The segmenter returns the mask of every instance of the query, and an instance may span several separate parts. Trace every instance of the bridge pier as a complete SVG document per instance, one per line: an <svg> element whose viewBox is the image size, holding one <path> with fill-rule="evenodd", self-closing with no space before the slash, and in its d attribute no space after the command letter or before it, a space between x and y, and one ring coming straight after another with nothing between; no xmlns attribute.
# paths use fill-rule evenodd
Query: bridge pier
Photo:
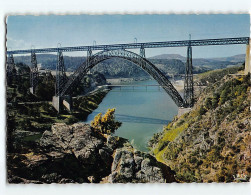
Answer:
<svg viewBox="0 0 251 195"><path fill-rule="evenodd" d="M63 109L63 105L70 113L72 110L73 105L72 102L72 97L68 95L64 96L53 96L52 103L53 107L58 111L59 114Z"/></svg>
<svg viewBox="0 0 251 195"><path fill-rule="evenodd" d="M250 58L250 44L251 44L249 39L249 44L246 45L246 54L245 63L245 67L244 74L247 75L249 73L251 73Z"/></svg>
<svg viewBox="0 0 251 195"><path fill-rule="evenodd" d="M190 44L187 49L187 59L185 73L184 91L184 99L185 107L192 107L194 103L194 97L193 80L193 74L192 57L192 48Z"/></svg>
<svg viewBox="0 0 251 195"><path fill-rule="evenodd" d="M144 49L143 45L141 45L140 52L140 56L144 58L146 57L145 52L145 47Z"/></svg>
<svg viewBox="0 0 251 195"><path fill-rule="evenodd" d="M29 90L31 94L35 94L35 88L34 87L30 87Z"/></svg>
<svg viewBox="0 0 251 195"><path fill-rule="evenodd" d="M38 71L37 62L36 55L32 50L31 55L31 62L30 77L30 92L33 94L35 94L35 90L38 84L39 75Z"/></svg>
<svg viewBox="0 0 251 195"><path fill-rule="evenodd" d="M92 55L92 51L91 48L88 48L87 53L87 59L86 57L87 65L91 64L90 63L90 59ZM91 74L91 68L88 72L88 74Z"/></svg>
<svg viewBox="0 0 251 195"><path fill-rule="evenodd" d="M68 78L67 79L65 68L63 55L62 51L58 50L58 57L57 61L58 60L56 68L56 86L55 90L56 92L56 96L58 96L62 90L64 86L65 83L67 82Z"/></svg>
<svg viewBox="0 0 251 195"><path fill-rule="evenodd" d="M6 66L7 72L7 83L10 84L11 84L13 79L16 75L16 71L14 59L13 54L9 54L8 56L7 67Z"/></svg>

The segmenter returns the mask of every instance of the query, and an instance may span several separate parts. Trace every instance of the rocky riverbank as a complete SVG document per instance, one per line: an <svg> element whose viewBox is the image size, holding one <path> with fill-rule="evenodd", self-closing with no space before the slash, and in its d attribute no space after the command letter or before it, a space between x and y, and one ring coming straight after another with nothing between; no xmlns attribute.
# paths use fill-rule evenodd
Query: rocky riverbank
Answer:
<svg viewBox="0 0 251 195"><path fill-rule="evenodd" d="M119 137L109 136L103 136L94 132L88 124L78 123L71 125L67 125L63 123L57 123L52 126L51 131L45 131L40 140L35 143L30 149L22 153L10 153L7 155L8 175L8 182L11 183L126 183L130 182L137 183L151 182L152 183L157 182L161 183L170 182L175 182L174 173L169 167L157 161L154 157L149 154L135 150L127 140Z"/></svg>

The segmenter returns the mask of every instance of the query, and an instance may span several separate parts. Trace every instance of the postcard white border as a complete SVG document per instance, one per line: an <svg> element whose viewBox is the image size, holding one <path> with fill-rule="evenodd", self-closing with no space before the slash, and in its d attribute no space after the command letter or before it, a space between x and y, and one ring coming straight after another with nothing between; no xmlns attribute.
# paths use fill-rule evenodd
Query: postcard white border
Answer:
<svg viewBox="0 0 251 195"><path fill-rule="evenodd" d="M5 123L5 75L4 71L5 61L5 16L8 14L15 15L34 14L38 15L51 14L117 14L166 14L193 14L232 13L251 13L251 1L249 0L192 0L105 0L42 0L38 1L30 0L0 0L0 15L1 19L0 38L1 45L0 64L0 100L2 107L0 114L0 123L1 127L0 134L0 194L16 195L17 194L37 195L58 194L62 195L75 194L92 195L117 194L121 195L136 194L152 195L159 194L181 194L190 195L201 194L199 195L224 194L232 195L241 194L249 194L251 190L250 184L167 184L163 185L159 184L134 184L94 185L85 184L75 185L24 185L6 184L5 175Z"/></svg>

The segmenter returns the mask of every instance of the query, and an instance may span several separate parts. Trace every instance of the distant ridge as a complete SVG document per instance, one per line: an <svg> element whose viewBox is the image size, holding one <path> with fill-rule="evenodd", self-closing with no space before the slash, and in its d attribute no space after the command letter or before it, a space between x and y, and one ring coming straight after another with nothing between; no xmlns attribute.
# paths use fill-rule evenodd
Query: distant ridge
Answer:
<svg viewBox="0 0 251 195"><path fill-rule="evenodd" d="M114 59L107 60L94 67L93 70L103 74L108 78L125 77L144 77L148 76L144 70L130 62L117 58L112 58ZM220 69L225 68L229 66L241 65L245 60L245 54L240 54L234 56L218 58L193 58L194 73L199 73L215 69ZM174 73L177 74L184 74L185 70L186 57L178 54L163 54L148 58L157 68L158 68L166 74ZM38 54L37 57L37 62L41 64L42 68L52 70L56 70L57 59L57 55L47 54ZM64 55L64 61L66 70L70 72L76 70L86 59L86 57L72 57ZM31 61L30 56L14 56L15 63L21 62L25 64L30 65Z"/></svg>
<svg viewBox="0 0 251 195"><path fill-rule="evenodd" d="M187 58L183 56L178 54L161 54L159 55L154 56L149 58L152 59L178 59L182 61L185 61L186 59Z"/></svg>
<svg viewBox="0 0 251 195"><path fill-rule="evenodd" d="M212 61L220 61L237 62L244 62L245 60L245 54L240 54L236 55L227 57L213 58L193 58L193 60L204 60L209 61L207 60ZM162 55L157 55L149 58L152 59L178 59L184 62L186 61L186 57L183 56L179 54L160 54Z"/></svg>
<svg viewBox="0 0 251 195"><path fill-rule="evenodd" d="M223 61L238 62L246 60L245 59L245 54L238 54L240 55L236 55L228 57L214 58L213 57L214 60Z"/></svg>

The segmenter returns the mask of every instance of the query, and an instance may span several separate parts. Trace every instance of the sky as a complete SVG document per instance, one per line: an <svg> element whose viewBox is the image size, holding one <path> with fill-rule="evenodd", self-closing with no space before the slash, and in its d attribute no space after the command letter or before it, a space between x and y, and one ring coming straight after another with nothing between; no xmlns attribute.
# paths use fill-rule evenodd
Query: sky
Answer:
<svg viewBox="0 0 251 195"><path fill-rule="evenodd" d="M62 47L72 46L93 45L94 41L98 44L133 43L134 41L141 42L168 41L187 40L191 34L192 39L201 39L218 38L239 37L250 36L250 16L247 14L222 14L208 15L203 15L45 15L37 16L27 15L7 16L7 46L8 50L39 48L57 47L59 42ZM201 58L224 57L245 53L245 45L232 45L228 46L215 46L193 47L193 57ZM146 56L149 57L162 54L178 54L186 56L186 48L163 48L159 49L146 49ZM64 54L70 56L86 56L86 52L75 52ZM132 51L139 53L139 49Z"/></svg>

